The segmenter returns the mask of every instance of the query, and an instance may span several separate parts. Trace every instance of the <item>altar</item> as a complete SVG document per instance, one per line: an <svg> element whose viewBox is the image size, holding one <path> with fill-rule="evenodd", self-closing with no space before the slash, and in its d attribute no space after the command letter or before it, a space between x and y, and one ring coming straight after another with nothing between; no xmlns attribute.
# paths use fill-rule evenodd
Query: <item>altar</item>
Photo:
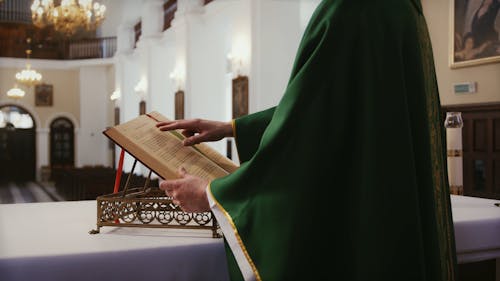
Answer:
<svg viewBox="0 0 500 281"><path fill-rule="evenodd" d="M96 226L96 201L70 201L51 203L0 204L0 279L6 281L29 280L71 281L90 280L135 280L171 280L222 281L229 280L223 240L219 238L212 238L210 230L155 229L139 228L102 227L100 234L91 235L87 233ZM495 206L500 200L495 200L451 195L456 242L457 259L460 264L500 258L500 207Z"/></svg>
<svg viewBox="0 0 500 281"><path fill-rule="evenodd" d="M451 195L452 210L453 216L455 234L457 258L458 263L467 263L500 258L500 207L496 206L495 203L500 203L500 200L485 199L465 196Z"/></svg>
<svg viewBox="0 0 500 281"><path fill-rule="evenodd" d="M222 238L212 238L211 230L160 229L103 227L100 234L90 235L89 230L96 228L96 201L75 201L48 203L5 204L0 206L0 280L8 281L35 280L66 281L95 280L135 280L177 280L223 281L229 280L224 246Z"/></svg>

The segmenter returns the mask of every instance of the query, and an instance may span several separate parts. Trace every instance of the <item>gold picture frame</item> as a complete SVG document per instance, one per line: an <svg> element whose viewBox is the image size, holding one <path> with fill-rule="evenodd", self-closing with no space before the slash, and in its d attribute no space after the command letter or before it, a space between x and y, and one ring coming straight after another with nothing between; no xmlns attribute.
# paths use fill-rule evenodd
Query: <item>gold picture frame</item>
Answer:
<svg viewBox="0 0 500 281"><path fill-rule="evenodd" d="M53 85L49 84L37 84L39 85L35 85L35 106L52 106L53 104Z"/></svg>
<svg viewBox="0 0 500 281"><path fill-rule="evenodd" d="M450 47L450 68L456 68L473 66L500 61L500 42L499 38L500 28L500 0L450 0L450 7L451 30Z"/></svg>

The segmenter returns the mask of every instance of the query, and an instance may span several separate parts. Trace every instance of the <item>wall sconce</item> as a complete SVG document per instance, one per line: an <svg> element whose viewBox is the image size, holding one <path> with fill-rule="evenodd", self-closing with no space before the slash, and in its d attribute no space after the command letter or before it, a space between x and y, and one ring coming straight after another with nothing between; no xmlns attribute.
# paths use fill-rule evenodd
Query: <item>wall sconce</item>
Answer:
<svg viewBox="0 0 500 281"><path fill-rule="evenodd" d="M169 77L174 83L177 89L177 91L181 91L183 87L184 79L184 75L182 71L178 68L177 68L173 71L170 73Z"/></svg>
<svg viewBox="0 0 500 281"><path fill-rule="evenodd" d="M250 61L251 52L250 47L251 46L249 37L244 32L240 34L236 34L233 39L232 45L230 51L227 55L227 59L230 69L237 77L243 75L242 73L245 67Z"/></svg>
<svg viewBox="0 0 500 281"><path fill-rule="evenodd" d="M115 101L119 99L121 97L121 93L120 89L116 89L112 94L110 97L111 102L112 101Z"/></svg>
<svg viewBox="0 0 500 281"><path fill-rule="evenodd" d="M227 55L227 59L230 65L230 70L231 72L235 72L237 76L240 76L242 67L243 65L243 59L241 56L233 54L234 53L230 53Z"/></svg>
<svg viewBox="0 0 500 281"><path fill-rule="evenodd" d="M142 77L140 81L138 82L134 88L135 92L141 97L141 100L144 100L146 96L147 90L147 82L145 77Z"/></svg>

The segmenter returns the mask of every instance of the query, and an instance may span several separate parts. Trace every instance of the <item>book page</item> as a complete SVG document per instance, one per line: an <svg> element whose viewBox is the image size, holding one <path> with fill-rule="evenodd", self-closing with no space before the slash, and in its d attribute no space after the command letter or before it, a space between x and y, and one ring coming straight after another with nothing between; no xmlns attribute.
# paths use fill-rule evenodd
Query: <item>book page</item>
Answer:
<svg viewBox="0 0 500 281"><path fill-rule="evenodd" d="M230 173L234 172L234 171L240 167L234 163L234 162L223 155L205 143L201 143L193 146L209 159L210 159L223 169ZM159 121L171 121L157 112L153 112L149 113L150 116ZM184 136L179 132L180 137L184 140Z"/></svg>
<svg viewBox="0 0 500 281"><path fill-rule="evenodd" d="M159 116L155 115L151 118L146 115L142 115L134 119L106 130L105 134L161 177L170 179L174 178L178 178L177 172L179 167L184 167L188 173L209 180L224 176L229 173L197 150L193 147L187 147L183 145L178 133L165 131L161 131L155 126Z"/></svg>

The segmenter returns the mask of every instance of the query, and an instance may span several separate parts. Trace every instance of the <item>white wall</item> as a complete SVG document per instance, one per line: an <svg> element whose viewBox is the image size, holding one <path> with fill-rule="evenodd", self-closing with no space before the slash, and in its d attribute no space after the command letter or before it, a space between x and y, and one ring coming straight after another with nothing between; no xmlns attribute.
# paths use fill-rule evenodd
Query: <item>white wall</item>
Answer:
<svg viewBox="0 0 500 281"><path fill-rule="evenodd" d="M450 54L451 50L450 45L452 31L451 26L452 19L450 15L453 0L422 0L423 11L427 21L433 49L438 84L440 93L441 105L447 105L481 103L500 102L500 78L500 63L492 63L465 67L452 69L450 66ZM454 94L453 84L457 83L462 83L464 82L477 82L477 93L473 94Z"/></svg>
<svg viewBox="0 0 500 281"><path fill-rule="evenodd" d="M232 33L231 16L236 7L237 2L216 6L214 2L214 5L207 7L204 14L197 16L190 16L188 23L189 27L187 60L188 80L190 85L189 92L186 93L186 118L192 118L196 117L214 120L228 120L229 103L228 102L229 97L226 90L228 86L225 79L227 71L227 54L231 51L232 37ZM221 141L217 143L211 143L210 145L225 154L225 143Z"/></svg>
<svg viewBox="0 0 500 281"><path fill-rule="evenodd" d="M120 26L118 34L119 51L115 57L116 87L121 89L122 97L118 103L121 108L122 115L121 123L137 116L139 99L133 89L140 78L144 77L147 81L147 92L144 98L147 102L147 111L157 110L170 118L174 118L174 93L179 88L185 91L185 118L202 118L225 121L232 119L232 107L231 80L239 74L249 76L249 109L250 113L276 105L284 93L302 34L310 17L320 0L279 1L275 0L217 0L205 6L198 0L179 0L177 12L170 28L164 32L160 31L156 6L158 0L143 0L140 8L125 1L123 11L134 11L143 21L143 34L134 50L130 41L133 30L127 19L114 23ZM226 154L225 140L209 144L221 153ZM181 73L182 78L180 83L169 78L173 71ZM233 64L228 59L229 54L242 62ZM126 171L130 166L130 161L126 166Z"/></svg>
<svg viewBox="0 0 500 281"><path fill-rule="evenodd" d="M143 76L147 81L147 90L144 97L147 102L147 111L157 110L169 118L174 118L174 93L177 89L177 83L168 77L177 68L184 76L181 86L186 96L186 118L198 117L226 121L231 119L231 79L237 75L237 70L228 63L227 54L241 57L243 62L239 72L243 75L248 75L250 80L249 111L254 112L277 104L286 86L300 38L310 16L319 0L217 0L203 7L200 0L179 0L179 9L170 29L162 32L158 19L161 0L100 0L108 9L107 17L100 29L100 36L118 36L118 51L112 60L50 61L33 61L33 68L41 70L48 82L56 85L54 106L50 108L33 108L32 113L43 120L38 124L37 167L48 164L48 120L61 116L66 116L75 122L76 165L111 165L108 141L101 132L113 123L113 102L108 98L115 89L121 90L121 98L114 103L120 107L120 123L138 116L140 98L133 89ZM24 67L24 59L0 59L0 87L9 88L13 83L13 76L16 70ZM133 49L133 26L141 17L145 21L143 35L137 48ZM225 141L210 144L225 155ZM126 160L126 171L132 166L132 158ZM30 108L30 98L24 108Z"/></svg>
<svg viewBox="0 0 500 281"><path fill-rule="evenodd" d="M96 0L101 3L105 5L107 10L105 15L106 17L102 24L97 30L99 37L110 37L118 35L118 29L121 24L125 23L132 26L139 21L140 17L140 11L142 4L142 0Z"/></svg>
<svg viewBox="0 0 500 281"><path fill-rule="evenodd" d="M70 119L75 127L75 166L90 165L111 165L107 139L102 133L103 129L113 123L109 118L112 109L109 99L110 91L113 81L110 72L114 72L111 59L100 59L96 60L77 60L67 61L45 60L32 60L32 67L42 73L44 83L53 84L53 106L34 106L34 88L27 89L27 96L15 103L29 111L34 118L37 126L36 159L37 178L40 179L40 167L50 164L49 136L50 124L55 118L64 117ZM0 91L4 93L14 84L15 74L19 69L24 68L25 59L0 58ZM0 105L13 103L3 94L0 97Z"/></svg>
<svg viewBox="0 0 500 281"><path fill-rule="evenodd" d="M300 6L301 8L301 1L271 1L267 0L255 4L253 17L254 21L252 39L252 51L255 56L254 63L252 67L252 77L255 90L252 94L253 99L251 111L257 111L274 106L279 102L287 86L298 45L302 35Z"/></svg>
<svg viewBox="0 0 500 281"><path fill-rule="evenodd" d="M87 165L109 165L108 140L102 133L111 122L108 120L109 96L108 89L107 72L108 70L106 66L85 66L80 68L80 123L81 127L79 136L77 142L76 166L80 167Z"/></svg>
<svg viewBox="0 0 500 281"><path fill-rule="evenodd" d="M169 78L170 74L175 68L175 43L175 38L173 38L173 34L170 33L167 39L160 44L152 48L152 55L155 59L152 62L151 67L156 70L151 72L150 98L148 104L148 111L158 111L166 117L170 119L174 119L174 94L177 89L175 83Z"/></svg>
<svg viewBox="0 0 500 281"><path fill-rule="evenodd" d="M322 0L300 0L300 25L302 32L305 30L309 22L309 20L318 5L321 1Z"/></svg>

